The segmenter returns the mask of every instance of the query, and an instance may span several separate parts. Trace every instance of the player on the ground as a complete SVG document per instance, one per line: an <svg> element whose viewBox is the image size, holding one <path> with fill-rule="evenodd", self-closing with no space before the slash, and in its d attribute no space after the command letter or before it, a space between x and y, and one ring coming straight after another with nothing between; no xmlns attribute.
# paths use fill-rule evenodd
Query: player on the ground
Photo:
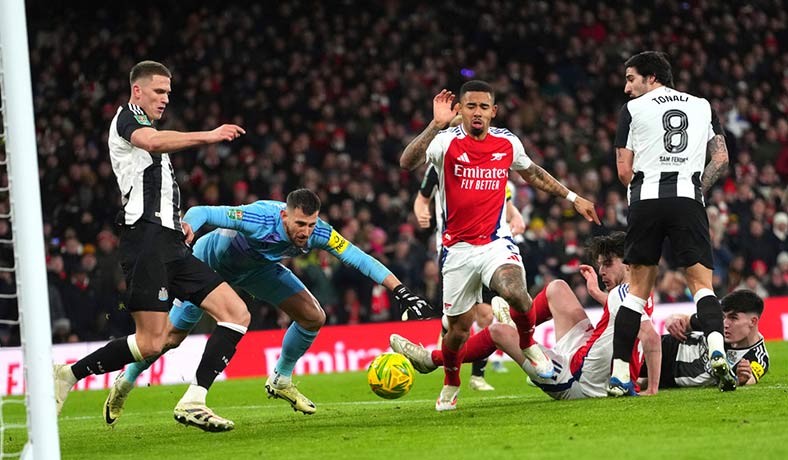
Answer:
<svg viewBox="0 0 788 460"><path fill-rule="evenodd" d="M724 316L725 347L728 361L732 363L738 385L749 385L758 383L769 368L769 357L763 338L758 328L759 322L764 306L763 300L755 293L749 290L737 290L726 295L720 300ZM712 372L708 358L708 346L697 319L697 315L676 314L668 318L665 325L669 333L662 336L662 366L660 388L710 386L718 385L718 379ZM644 378L639 380L641 386L648 380Z"/></svg>
<svg viewBox="0 0 788 460"><path fill-rule="evenodd" d="M474 305L481 301L481 286L486 285L505 299L518 312L525 316L531 308L531 299L526 290L524 270L519 250L512 240L510 231L505 222L505 187L510 169L517 171L532 187L569 199L581 215L590 221L600 223L592 202L576 195L528 158L519 139L506 129L494 128L489 125L497 110L491 86L486 82L475 80L462 85L457 106L451 91L443 90L433 98L433 119L427 128L407 145L400 159L401 168L413 169L427 162L434 164L438 170L443 201L441 205L445 221L442 239L443 311L448 317L448 331L442 342L445 375L444 386L436 402L436 410L455 410L460 386L459 370L463 360L462 345L467 339L475 316ZM540 374L553 375L552 365L538 346L526 347L526 356L535 361ZM454 128L443 130L459 111L462 116L462 124Z"/></svg>
<svg viewBox="0 0 788 460"><path fill-rule="evenodd" d="M294 410L309 414L316 412L316 405L297 390L291 378L296 362L308 350L325 321L325 312L303 283L287 268L280 263L282 259L307 254L313 249L323 249L390 290L399 302L402 313L414 319L429 317L433 308L422 298L412 293L382 264L345 239L328 224L318 217L321 203L317 195L308 189L299 189L288 194L286 203L275 201L261 201L241 206L197 206L190 209L183 218L197 232L204 224L220 227L199 239L194 246L194 254L206 263L233 286L284 311L293 321L283 339L282 350L273 373L264 385L269 396L289 401ZM105 419L108 424L114 424L122 412L124 403L138 376L155 361L149 360L132 364L115 381L104 406ZM184 302L170 311L171 322L179 333L178 344L201 319L202 311L189 302Z"/></svg>
<svg viewBox="0 0 788 460"><path fill-rule="evenodd" d="M711 366L722 391L735 390L736 384L725 357L722 314L719 302L712 288L712 253L707 215L704 208L704 195L728 167L728 154L722 128L708 101L673 89L671 66L662 53L647 51L631 57L625 64L626 80L625 91L632 99L621 108L615 142L618 174L622 183L628 186L629 213L625 260L631 271L630 291L621 304L623 308L616 319L612 375L608 393L612 396L621 396L632 393L633 383L629 376L629 354L637 334L642 311L655 282L664 239L668 237L679 265L685 268L687 283L696 305L699 324L707 339ZM704 168L707 153L712 158Z"/></svg>
<svg viewBox="0 0 788 460"><path fill-rule="evenodd" d="M442 246L441 242L443 223L441 208L442 200L439 185L439 177L434 165L430 164L427 169L419 190L414 200L413 211L420 227L426 229L430 227L432 215L430 211L430 200L434 198L435 206L436 232L435 244L438 258L440 258ZM490 302L494 294L488 287L483 287L482 302L476 305L476 317L471 329L475 334L491 324L493 320L492 309ZM512 233L512 237L523 233L525 227L522 215L513 204L511 186L507 183L506 192L506 222ZM469 385L471 389L481 391L493 391L494 387L487 382L484 377L487 363L487 357L473 362ZM447 330L447 319L445 314L442 318L442 325L439 346ZM462 118L459 114L450 122L450 127L458 126L462 122ZM496 361L504 373L507 370L500 361Z"/></svg>
<svg viewBox="0 0 788 460"><path fill-rule="evenodd" d="M466 357L488 356L496 347L511 356L523 369L534 384L555 399L571 399L605 396L610 374L610 363L612 352L613 324L621 298L626 294L628 271L622 260L624 251L624 233L616 232L608 236L594 237L588 252L599 267L599 274L610 293L600 290L597 276L592 267L583 264L580 271L586 279L589 293L604 306L603 315L595 328L568 284L562 280L553 281L535 297L533 306L537 325L549 320L554 319L556 344L552 349L543 348L555 366L556 375L548 379L540 375L521 351L527 341L527 332L511 320L510 312L515 312L499 297L493 298L493 311L500 322L472 337L466 344ZM431 352L395 334L390 337L391 348L406 355L420 372L430 372L443 363L441 350ZM659 369L654 369L660 362L660 339L649 317L654 306L649 305L642 318L639 335L645 361L653 365L648 377L659 380ZM631 376L639 376L642 360L637 341L632 351ZM657 394L657 384L649 386L642 394Z"/></svg>
<svg viewBox="0 0 788 460"><path fill-rule="evenodd" d="M131 92L129 102L119 108L110 125L108 140L112 166L122 195L123 209L117 218L120 229L119 253L128 288L125 303L135 322L135 334L114 340L73 364L55 366L55 393L58 415L73 384L87 376L115 371L129 363L156 356L175 345L177 332L169 321L167 313L174 297L187 299L206 311L217 320L217 327L208 341L196 373L196 380L173 410L177 421L209 431L224 431L234 428L233 422L217 416L206 405L206 395L216 376L222 372L235 352L236 346L246 332L250 316L245 304L229 285L204 263L193 256L184 241L193 237L191 227L180 219L180 195L169 154L196 146L234 140L245 132L240 126L224 125L208 132L181 132L157 129L155 125L169 103L171 73L164 65L153 61L141 61L130 72Z"/></svg>

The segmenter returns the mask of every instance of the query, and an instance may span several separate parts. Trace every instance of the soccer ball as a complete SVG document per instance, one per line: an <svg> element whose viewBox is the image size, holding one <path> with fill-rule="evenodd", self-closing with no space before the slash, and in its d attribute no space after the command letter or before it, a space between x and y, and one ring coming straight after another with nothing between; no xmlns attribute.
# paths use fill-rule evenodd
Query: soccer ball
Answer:
<svg viewBox="0 0 788 460"><path fill-rule="evenodd" d="M395 353L384 353L375 358L370 365L367 373L368 381L372 391L379 396L386 399L396 399L401 397L409 392L413 384L415 371L409 360L401 354Z"/></svg>

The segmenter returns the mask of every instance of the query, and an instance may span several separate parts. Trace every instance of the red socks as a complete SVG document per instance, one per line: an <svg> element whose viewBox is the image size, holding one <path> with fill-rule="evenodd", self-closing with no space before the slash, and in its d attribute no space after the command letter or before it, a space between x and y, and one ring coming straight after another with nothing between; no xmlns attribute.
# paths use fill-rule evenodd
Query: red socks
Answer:
<svg viewBox="0 0 788 460"><path fill-rule="evenodd" d="M467 363L486 358L492 354L496 349L490 334L489 330L486 328L478 333L472 335L464 345L459 352L455 352L459 357L460 353L462 357L462 362ZM444 366L445 349L435 350L431 352L431 359L436 366Z"/></svg>
<svg viewBox="0 0 788 460"><path fill-rule="evenodd" d="M510 307L510 314L516 326L520 339L520 348L523 349L527 348L535 343L533 335L535 324L535 308L532 307L527 313L522 313Z"/></svg>
<svg viewBox="0 0 788 460"><path fill-rule="evenodd" d="M510 314L517 327L518 332L520 336L520 348L523 349L530 347L536 343L533 337L534 327L552 318L545 291L544 289L533 299L532 308L526 313L522 313L510 307Z"/></svg>
<svg viewBox="0 0 788 460"><path fill-rule="evenodd" d="M546 295L546 291L544 288L534 299L532 305L532 311L534 311L535 317L535 326L539 325L553 318L551 313Z"/></svg>
<svg viewBox="0 0 788 460"><path fill-rule="evenodd" d="M447 348L445 339L442 344L442 348L441 350L443 358L444 374L445 372L444 385L460 386L460 376L459 374L463 356L466 352L464 347L457 351L451 350Z"/></svg>

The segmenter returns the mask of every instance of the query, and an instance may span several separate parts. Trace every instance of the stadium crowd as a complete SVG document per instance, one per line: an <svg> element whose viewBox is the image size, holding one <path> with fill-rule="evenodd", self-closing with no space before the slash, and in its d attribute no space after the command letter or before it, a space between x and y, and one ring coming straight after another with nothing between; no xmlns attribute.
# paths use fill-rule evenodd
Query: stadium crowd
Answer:
<svg viewBox="0 0 788 460"><path fill-rule="evenodd" d="M585 305L593 305L577 266L586 262L583 245L590 236L626 228L626 191L617 180L612 143L619 108L626 100L622 62L634 53L650 48L667 52L674 67L675 88L709 98L726 130L731 168L707 198L715 259L715 287L719 296L743 285L763 296L788 295L788 15L779 0L755 2L659 1L474 1L461 8L391 0L378 5L345 1L315 3L298 0L269 5L213 1L198 7L187 2L161 1L140 16L126 16L121 8L100 7L89 15L33 1L28 7L30 47L51 310L56 342L94 340L127 334L133 325L120 300L126 287L118 262L115 217L121 201L108 156L107 130L117 107L128 101L128 70L140 59L156 59L173 70L173 93L161 127L183 130L209 129L223 122L241 124L248 132L240 141L172 155L185 210L194 205L244 204L258 199L283 200L288 191L304 186L317 192L323 201L324 218L348 239L389 266L404 283L440 305L433 232L420 230L410 209L424 168L412 174L398 168L398 157L406 143L430 121L432 96L442 88L458 89L462 82L475 77L489 81L497 91L498 115L493 125L507 128L523 138L527 153L566 185L595 200L604 225L598 228L577 217L570 203L554 199L517 180L514 201L528 226L520 240L530 288L536 291L554 278L567 279ZM320 250L290 264L325 307L330 325L396 319L387 291ZM669 258L663 258L656 296L658 302L691 301L682 276ZM286 327L290 320L268 306L247 297L254 329ZM0 318L16 318L16 302L1 300ZM18 331L8 327L0 332L2 345L18 344ZM14 292L13 274L0 272L0 292ZM0 248L3 265L14 264L9 248ZM0 239L10 236L9 222L0 221Z"/></svg>

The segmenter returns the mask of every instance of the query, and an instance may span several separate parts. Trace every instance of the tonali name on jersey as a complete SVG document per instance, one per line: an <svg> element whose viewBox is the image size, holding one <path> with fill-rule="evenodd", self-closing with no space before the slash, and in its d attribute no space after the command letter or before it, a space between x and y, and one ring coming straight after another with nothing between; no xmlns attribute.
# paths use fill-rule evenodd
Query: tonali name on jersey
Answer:
<svg viewBox="0 0 788 460"><path fill-rule="evenodd" d="M520 140L506 129L490 128L484 140L478 141L469 136L460 125L439 133L427 148L427 161L434 164L439 175L439 188L443 191L441 207L443 212L443 246L448 247L459 242L481 245L502 237L512 237L505 220L506 186L510 169L519 170L528 168L531 164Z"/></svg>
<svg viewBox="0 0 788 460"><path fill-rule="evenodd" d="M653 90L627 102L620 111L614 147L626 148L634 152L633 176L628 195L630 204L640 200L674 197L686 197L704 203L701 191L701 175L705 165L707 142L716 134L723 134L722 129L707 100L663 86Z"/></svg>

